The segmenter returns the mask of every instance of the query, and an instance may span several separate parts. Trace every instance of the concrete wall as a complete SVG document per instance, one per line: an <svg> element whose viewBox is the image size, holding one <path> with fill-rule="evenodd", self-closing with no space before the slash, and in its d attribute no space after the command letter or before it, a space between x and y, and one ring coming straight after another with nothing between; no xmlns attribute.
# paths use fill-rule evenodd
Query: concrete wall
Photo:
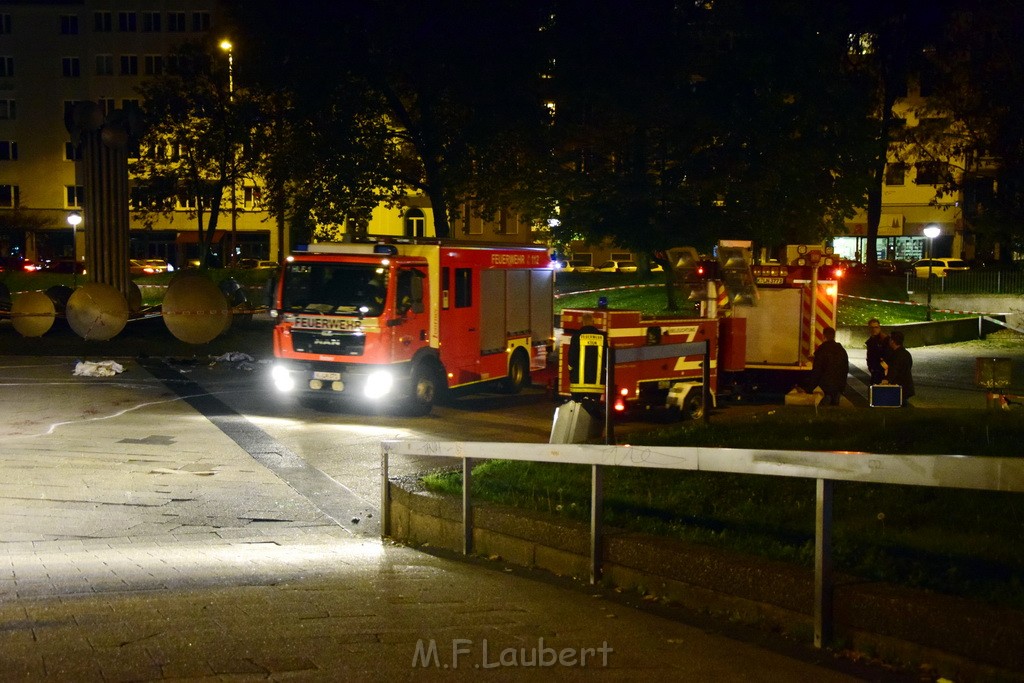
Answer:
<svg viewBox="0 0 1024 683"><path fill-rule="evenodd" d="M813 572L810 568L644 534L607 530L602 557L603 585L622 588L696 612L785 633L807 641L813 629ZM850 649L876 652L882 661L927 662L941 675L959 680L1024 671L1024 650L1017 646L1024 630L1024 612L845 576L836 576L835 601L836 634ZM474 508L473 554L585 581L589 578L589 526L578 522L503 506L476 504ZM461 552L462 543L460 499L410 492L392 482L389 486L390 538L400 542Z"/></svg>

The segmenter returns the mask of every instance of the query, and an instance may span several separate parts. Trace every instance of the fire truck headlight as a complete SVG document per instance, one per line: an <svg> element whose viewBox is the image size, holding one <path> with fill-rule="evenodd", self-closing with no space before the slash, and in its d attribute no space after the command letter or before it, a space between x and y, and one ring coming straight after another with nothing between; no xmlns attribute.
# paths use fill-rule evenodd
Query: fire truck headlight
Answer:
<svg viewBox="0 0 1024 683"><path fill-rule="evenodd" d="M293 390L295 386L295 381L288 369L281 365L273 365L271 372L271 376L275 386L280 392L289 392Z"/></svg>
<svg viewBox="0 0 1024 683"><path fill-rule="evenodd" d="M386 395L393 389L394 379L391 373L385 370L379 370L370 374L367 378L364 389L364 393L367 398L376 399Z"/></svg>

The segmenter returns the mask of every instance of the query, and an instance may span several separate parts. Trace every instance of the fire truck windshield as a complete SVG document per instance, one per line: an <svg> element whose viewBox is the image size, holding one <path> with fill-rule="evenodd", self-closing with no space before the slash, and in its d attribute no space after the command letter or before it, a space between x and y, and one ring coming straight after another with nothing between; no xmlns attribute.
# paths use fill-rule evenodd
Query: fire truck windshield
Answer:
<svg viewBox="0 0 1024 683"><path fill-rule="evenodd" d="M300 263L288 265L284 276L283 309L290 312L366 316L380 316L383 310L388 284L388 270L380 265L341 263Z"/></svg>

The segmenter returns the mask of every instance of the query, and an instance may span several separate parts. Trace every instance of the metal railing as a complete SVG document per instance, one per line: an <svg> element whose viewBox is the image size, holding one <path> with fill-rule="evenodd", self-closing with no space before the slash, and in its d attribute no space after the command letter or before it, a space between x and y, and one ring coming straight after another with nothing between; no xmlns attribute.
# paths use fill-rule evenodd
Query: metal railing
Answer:
<svg viewBox="0 0 1024 683"><path fill-rule="evenodd" d="M932 277L932 292L950 294L1024 294L1024 272L1014 271L964 271L950 273L945 277ZM911 272L905 276L907 292L925 292L928 286L928 279L916 277Z"/></svg>
<svg viewBox="0 0 1024 683"><path fill-rule="evenodd" d="M677 447L456 442L387 441L382 443L381 480L381 536L386 537L391 534L389 460L393 456L428 456L461 459L463 484L462 501L463 553L471 554L473 545L472 468L474 461L491 459L588 465L592 466L590 554L590 582L595 584L601 578L603 484L602 467L637 467L815 479L816 487L814 586L814 645L820 649L832 639L834 585L832 555L833 484L842 481L1024 493L1024 459L949 455L888 455L864 453Z"/></svg>

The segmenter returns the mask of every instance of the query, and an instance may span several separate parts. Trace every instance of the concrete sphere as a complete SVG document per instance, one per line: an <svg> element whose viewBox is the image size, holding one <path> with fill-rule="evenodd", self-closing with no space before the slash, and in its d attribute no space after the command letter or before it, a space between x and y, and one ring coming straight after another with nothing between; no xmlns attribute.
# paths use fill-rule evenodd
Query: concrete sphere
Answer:
<svg viewBox="0 0 1024 683"><path fill-rule="evenodd" d="M124 296L113 286L101 283L88 283L76 289L67 302L66 315L68 323L75 333L86 340L109 340L121 332L126 325L129 315L128 305Z"/></svg>
<svg viewBox="0 0 1024 683"><path fill-rule="evenodd" d="M15 295L11 306L12 324L16 331L23 336L31 338L40 337L52 328L55 319L56 310L53 300L43 292L33 291L26 291Z"/></svg>
<svg viewBox="0 0 1024 683"><path fill-rule="evenodd" d="M129 281L128 284L127 298L130 314L135 315L141 310L143 301L141 290L137 284L133 281Z"/></svg>
<svg viewBox="0 0 1024 683"><path fill-rule="evenodd" d="M227 329L231 321L231 311L225 298L215 283L203 273L182 271L169 284L162 305L163 319L170 332L179 340L192 344L201 344L209 342Z"/></svg>

